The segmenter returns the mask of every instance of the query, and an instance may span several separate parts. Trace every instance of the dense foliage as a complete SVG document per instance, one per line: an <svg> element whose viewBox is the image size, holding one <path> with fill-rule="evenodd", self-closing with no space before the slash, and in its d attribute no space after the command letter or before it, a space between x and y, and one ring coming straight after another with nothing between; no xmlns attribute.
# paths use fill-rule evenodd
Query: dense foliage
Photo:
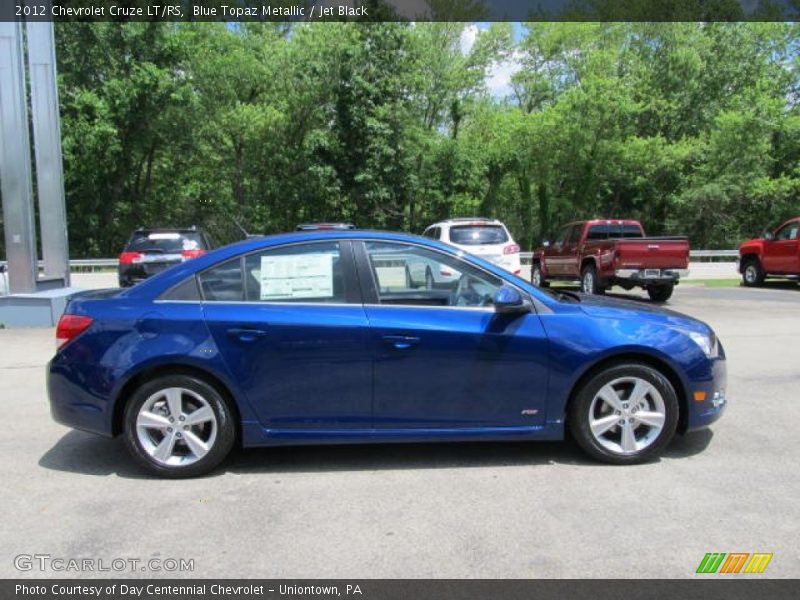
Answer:
<svg viewBox="0 0 800 600"><path fill-rule="evenodd" d="M686 233L695 247L730 247L787 215L800 213L800 130L797 24L602 23L494 24L467 45L464 23L247 25L235 27L223 24L58 24L57 44L70 242L73 257L115 255L135 225L203 224L223 242L238 238L232 217L251 232L278 232L308 220L352 220L360 226L421 231L429 222L449 216L482 215L504 219L525 250L547 237L564 221L595 216L640 218L652 234ZM486 89L487 73L516 66L509 95L499 96Z"/></svg>

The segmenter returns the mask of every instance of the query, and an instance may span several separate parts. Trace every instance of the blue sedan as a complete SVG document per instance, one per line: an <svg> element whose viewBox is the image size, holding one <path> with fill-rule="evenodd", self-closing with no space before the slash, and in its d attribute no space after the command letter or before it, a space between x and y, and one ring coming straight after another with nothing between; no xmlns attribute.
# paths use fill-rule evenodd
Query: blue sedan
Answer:
<svg viewBox="0 0 800 600"><path fill-rule="evenodd" d="M246 446L432 441L561 440L567 431L591 457L614 464L640 463L656 458L676 433L707 426L720 416L725 406L726 363L722 346L709 326L688 316L638 303L537 288L497 266L439 242L411 235L364 231L316 231L263 237L224 247L152 277L130 289L82 293L71 301L57 328L58 349L48 368L48 389L53 417L64 425L108 436L121 435L135 460L155 474L174 477L197 476L215 468L237 443ZM415 275L435 271L445 276L432 278Z"/></svg>

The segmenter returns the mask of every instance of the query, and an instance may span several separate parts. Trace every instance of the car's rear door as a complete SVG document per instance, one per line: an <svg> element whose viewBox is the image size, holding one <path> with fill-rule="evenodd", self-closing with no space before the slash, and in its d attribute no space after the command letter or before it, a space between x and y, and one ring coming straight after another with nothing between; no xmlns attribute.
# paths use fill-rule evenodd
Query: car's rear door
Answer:
<svg viewBox="0 0 800 600"><path fill-rule="evenodd" d="M369 346L369 330L355 274L350 241L311 241L259 251L227 262L199 275L206 322L229 369L244 391L264 428L339 429L366 428L371 427L372 375L372 356Z"/></svg>
<svg viewBox="0 0 800 600"><path fill-rule="evenodd" d="M371 332L371 344L374 360L374 426L379 429L535 427L544 424L548 368L547 338L537 314L503 315L496 313L491 305L494 291L502 284L502 280L452 256L409 243L367 241L355 249ZM403 263L417 261L439 262L460 273L459 282L450 288L420 289L406 286L402 277Z"/></svg>
<svg viewBox="0 0 800 600"><path fill-rule="evenodd" d="M574 226L570 224L563 227L552 244L545 248L545 264L548 275L557 276L562 276L566 275L565 254L567 244Z"/></svg>

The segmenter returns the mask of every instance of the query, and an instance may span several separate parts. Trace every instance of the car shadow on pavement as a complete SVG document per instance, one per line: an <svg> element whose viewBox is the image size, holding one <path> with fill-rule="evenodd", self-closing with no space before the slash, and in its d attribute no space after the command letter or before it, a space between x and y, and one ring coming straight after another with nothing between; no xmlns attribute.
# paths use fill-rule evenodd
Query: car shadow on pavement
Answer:
<svg viewBox="0 0 800 600"><path fill-rule="evenodd" d="M282 447L237 449L223 465L211 473L209 477L220 476L227 472L241 474L249 473L324 472L464 468L563 465L591 466L598 469L606 466L587 457L572 440L560 442L512 442L381 444ZM129 455L121 439L110 439L72 430L66 434L39 459L39 466L52 470L98 476L116 475L123 478L146 479L152 477L137 466ZM714 435L709 429L675 438L662 456L668 459L681 458L700 453L707 447Z"/></svg>
<svg viewBox="0 0 800 600"><path fill-rule="evenodd" d="M104 476L115 474L121 477L132 478L151 478L148 474L136 465L126 449L122 440L108 438L75 430L71 430L59 439L38 461L39 466L51 470L89 475Z"/></svg>

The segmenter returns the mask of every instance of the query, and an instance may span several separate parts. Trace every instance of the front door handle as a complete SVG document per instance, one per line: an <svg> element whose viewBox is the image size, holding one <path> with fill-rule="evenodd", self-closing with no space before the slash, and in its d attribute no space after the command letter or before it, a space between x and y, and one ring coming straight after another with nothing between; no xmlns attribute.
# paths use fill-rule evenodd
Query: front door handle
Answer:
<svg viewBox="0 0 800 600"><path fill-rule="evenodd" d="M405 350L417 345L420 341L420 337L397 335L387 335L382 338L385 344L397 350Z"/></svg>
<svg viewBox="0 0 800 600"><path fill-rule="evenodd" d="M253 341L258 338L266 336L268 333L266 330L250 328L231 328L226 330L229 336L237 338L242 341L249 342Z"/></svg>

